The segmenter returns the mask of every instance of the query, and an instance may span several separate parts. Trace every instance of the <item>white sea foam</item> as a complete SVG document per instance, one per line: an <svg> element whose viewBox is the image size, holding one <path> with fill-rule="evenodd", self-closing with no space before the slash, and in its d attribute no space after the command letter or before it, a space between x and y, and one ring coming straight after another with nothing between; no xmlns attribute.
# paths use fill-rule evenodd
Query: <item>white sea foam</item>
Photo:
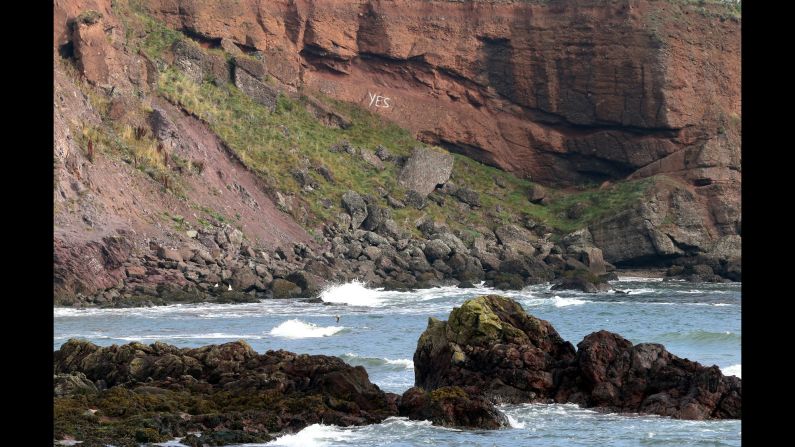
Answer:
<svg viewBox="0 0 795 447"><path fill-rule="evenodd" d="M526 428L526 423L517 421L514 417L509 414L505 413L508 420L510 427L519 429L523 429Z"/></svg>
<svg viewBox="0 0 795 447"><path fill-rule="evenodd" d="M741 364L737 364L729 366L721 368L721 369L724 375L733 375L739 378L741 378Z"/></svg>
<svg viewBox="0 0 795 447"><path fill-rule="evenodd" d="M355 306L361 306L374 307L382 304L382 300L378 298L379 292L375 290L366 288L364 283L355 280L348 283L329 286L321 292L320 297L323 301L328 303L345 304Z"/></svg>
<svg viewBox="0 0 795 447"><path fill-rule="evenodd" d="M563 298L556 296L551 299L551 303L556 307L563 307L575 305L581 305L592 301L583 300L574 298Z"/></svg>
<svg viewBox="0 0 795 447"><path fill-rule="evenodd" d="M660 282L664 279L660 277L646 277L624 276L619 276L617 281L622 282Z"/></svg>
<svg viewBox="0 0 795 447"><path fill-rule="evenodd" d="M355 435L349 431L346 431L336 426L320 424L313 424L294 434L286 435L278 438L264 445L272 446L295 447L322 447L327 445L331 442L337 442L350 440Z"/></svg>
<svg viewBox="0 0 795 447"><path fill-rule="evenodd" d="M386 363L389 364L402 366L407 369L414 369L414 365L413 360L409 359L393 359L385 358Z"/></svg>
<svg viewBox="0 0 795 447"><path fill-rule="evenodd" d="M275 327L269 333L274 336L288 338L310 338L325 337L333 335L346 328L342 326L335 326L321 327L311 323L307 323L298 319L292 319L286 321Z"/></svg>

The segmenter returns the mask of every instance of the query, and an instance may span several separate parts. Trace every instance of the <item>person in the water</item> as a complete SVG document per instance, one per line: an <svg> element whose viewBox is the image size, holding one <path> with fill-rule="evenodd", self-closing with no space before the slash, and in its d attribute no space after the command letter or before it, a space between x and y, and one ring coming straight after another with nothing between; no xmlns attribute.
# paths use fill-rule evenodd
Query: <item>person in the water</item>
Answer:
<svg viewBox="0 0 795 447"><path fill-rule="evenodd" d="M340 320L340 316L338 315L335 316L336 320L337 325L338 324Z"/></svg>

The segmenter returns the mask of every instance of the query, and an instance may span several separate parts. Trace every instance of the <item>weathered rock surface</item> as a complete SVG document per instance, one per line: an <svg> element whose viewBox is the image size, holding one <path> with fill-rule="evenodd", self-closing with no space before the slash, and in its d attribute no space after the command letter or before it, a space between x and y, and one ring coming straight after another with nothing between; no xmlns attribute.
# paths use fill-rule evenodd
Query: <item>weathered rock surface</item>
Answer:
<svg viewBox="0 0 795 447"><path fill-rule="evenodd" d="M150 1L145 8L170 26L215 39L226 39L262 52L269 71L287 86L299 85L373 110L409 129L421 139L546 184L570 184L666 175L686 183L697 200L692 207L704 218L699 231L693 226L684 240L679 233L673 246L667 240L665 223L650 219L651 231L640 227L644 220L615 216L632 222L614 224L636 228L652 242L633 237L613 250L608 230L594 230L596 246L604 251L607 262L640 262L648 254L686 252L691 241L714 242L724 235L739 235L740 185L740 84L741 24L726 5L644 1L606 5L599 0L546 2L470 2L430 1L418 10L410 1L380 2L311 1L291 8L278 2L240 4L234 7L208 6L195 0ZM546 191L533 187L527 196L530 201L545 204Z"/></svg>
<svg viewBox="0 0 795 447"><path fill-rule="evenodd" d="M420 147L415 148L403 167L400 173L398 180L401 186L416 192L424 197L433 192L437 185L442 185L449 179L452 172L454 159L449 153L430 148Z"/></svg>
<svg viewBox="0 0 795 447"><path fill-rule="evenodd" d="M435 425L463 428L496 429L509 425L506 416L495 408L493 404L473 390L469 392L459 387L441 387L429 392L413 386L401 396L399 407L399 414L413 420L429 420Z"/></svg>
<svg viewBox="0 0 795 447"><path fill-rule="evenodd" d="M635 345L617 334L605 331L600 331L586 336L578 345L576 366L579 372L574 383L567 381L561 388L558 400L569 400L588 407L604 408L611 411L649 413L684 419L736 419L741 417L741 379L734 376L724 376L717 366L705 367L696 362L680 358L670 353L661 344L643 343Z"/></svg>
<svg viewBox="0 0 795 447"><path fill-rule="evenodd" d="M415 367L415 385L430 391L444 387L475 387L493 402L573 402L584 406L601 408L609 411L651 413L683 419L741 418L741 380L733 376L724 376L717 366L707 367L669 353L662 345L650 343L634 345L619 335L605 331L590 334L579 344L576 353L571 343L563 341L549 323L527 314L520 305L511 299L490 295L468 300L452 311L447 322L430 318L428 327L420 337L414 357Z"/></svg>
<svg viewBox="0 0 795 447"><path fill-rule="evenodd" d="M574 346L563 340L549 323L529 315L515 301L492 295L467 301L459 308L455 308L446 322L430 318L427 329L420 337L414 357L416 386L429 390L447 386L476 387L489 399L515 403L526 402L553 397L555 393L555 374L570 364L575 358Z"/></svg>
<svg viewBox="0 0 795 447"><path fill-rule="evenodd" d="M335 357L296 354L280 350L258 354L242 341L191 349L182 349L161 343L146 345L135 343L120 346L100 347L84 341L70 340L54 353L55 377L71 377L60 381L82 384L69 387L56 383L55 416L55 435L59 439L67 435L94 442L162 442L195 430L223 440L222 444L245 442L264 442L272 439L270 434L295 432L314 422L345 426L377 423L388 417L397 415L397 395L385 393L369 381L367 373L362 366L352 367ZM91 417L80 416L90 409L96 410ZM96 383L101 384L102 391L90 388Z"/></svg>

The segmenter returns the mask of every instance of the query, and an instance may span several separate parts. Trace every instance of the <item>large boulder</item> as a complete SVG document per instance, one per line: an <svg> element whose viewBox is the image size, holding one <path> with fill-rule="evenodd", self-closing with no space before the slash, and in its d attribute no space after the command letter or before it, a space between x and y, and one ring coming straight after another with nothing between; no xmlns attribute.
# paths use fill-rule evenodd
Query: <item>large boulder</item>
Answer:
<svg viewBox="0 0 795 447"><path fill-rule="evenodd" d="M405 188L416 192L423 198L428 196L435 189L437 185L441 185L448 181L452 172L454 160L451 154L440 149L434 148L417 147L415 148L403 167L399 176L399 184Z"/></svg>
<svg viewBox="0 0 795 447"><path fill-rule="evenodd" d="M501 226L496 229L495 233L500 243L514 251L525 255L532 256L536 253L536 249L534 243L538 240L537 236L528 230L511 224Z"/></svg>
<svg viewBox="0 0 795 447"><path fill-rule="evenodd" d="M244 70L235 66L234 75L234 83L241 91L253 100L271 110L275 110L278 92L275 88L261 81L255 76Z"/></svg>
<svg viewBox="0 0 795 447"><path fill-rule="evenodd" d="M420 338L414 355L415 373L415 385L430 390L446 386L474 386L481 390L487 398L513 403L526 402L552 397L555 390L554 378L556 371L567 366L575 359L574 345L563 340L548 322L528 315L516 301L490 294L466 301L461 307L453 309L447 322L430 318L427 328Z"/></svg>
<svg viewBox="0 0 795 447"><path fill-rule="evenodd" d="M567 271L560 277L555 280L551 290L576 290L588 293L606 292L612 289L609 283L604 278L594 274L587 270L582 269Z"/></svg>
<svg viewBox="0 0 795 447"><path fill-rule="evenodd" d="M349 190L342 195L342 205L351 217L350 227L355 230L359 228L368 216L367 204L361 196L354 191Z"/></svg>

